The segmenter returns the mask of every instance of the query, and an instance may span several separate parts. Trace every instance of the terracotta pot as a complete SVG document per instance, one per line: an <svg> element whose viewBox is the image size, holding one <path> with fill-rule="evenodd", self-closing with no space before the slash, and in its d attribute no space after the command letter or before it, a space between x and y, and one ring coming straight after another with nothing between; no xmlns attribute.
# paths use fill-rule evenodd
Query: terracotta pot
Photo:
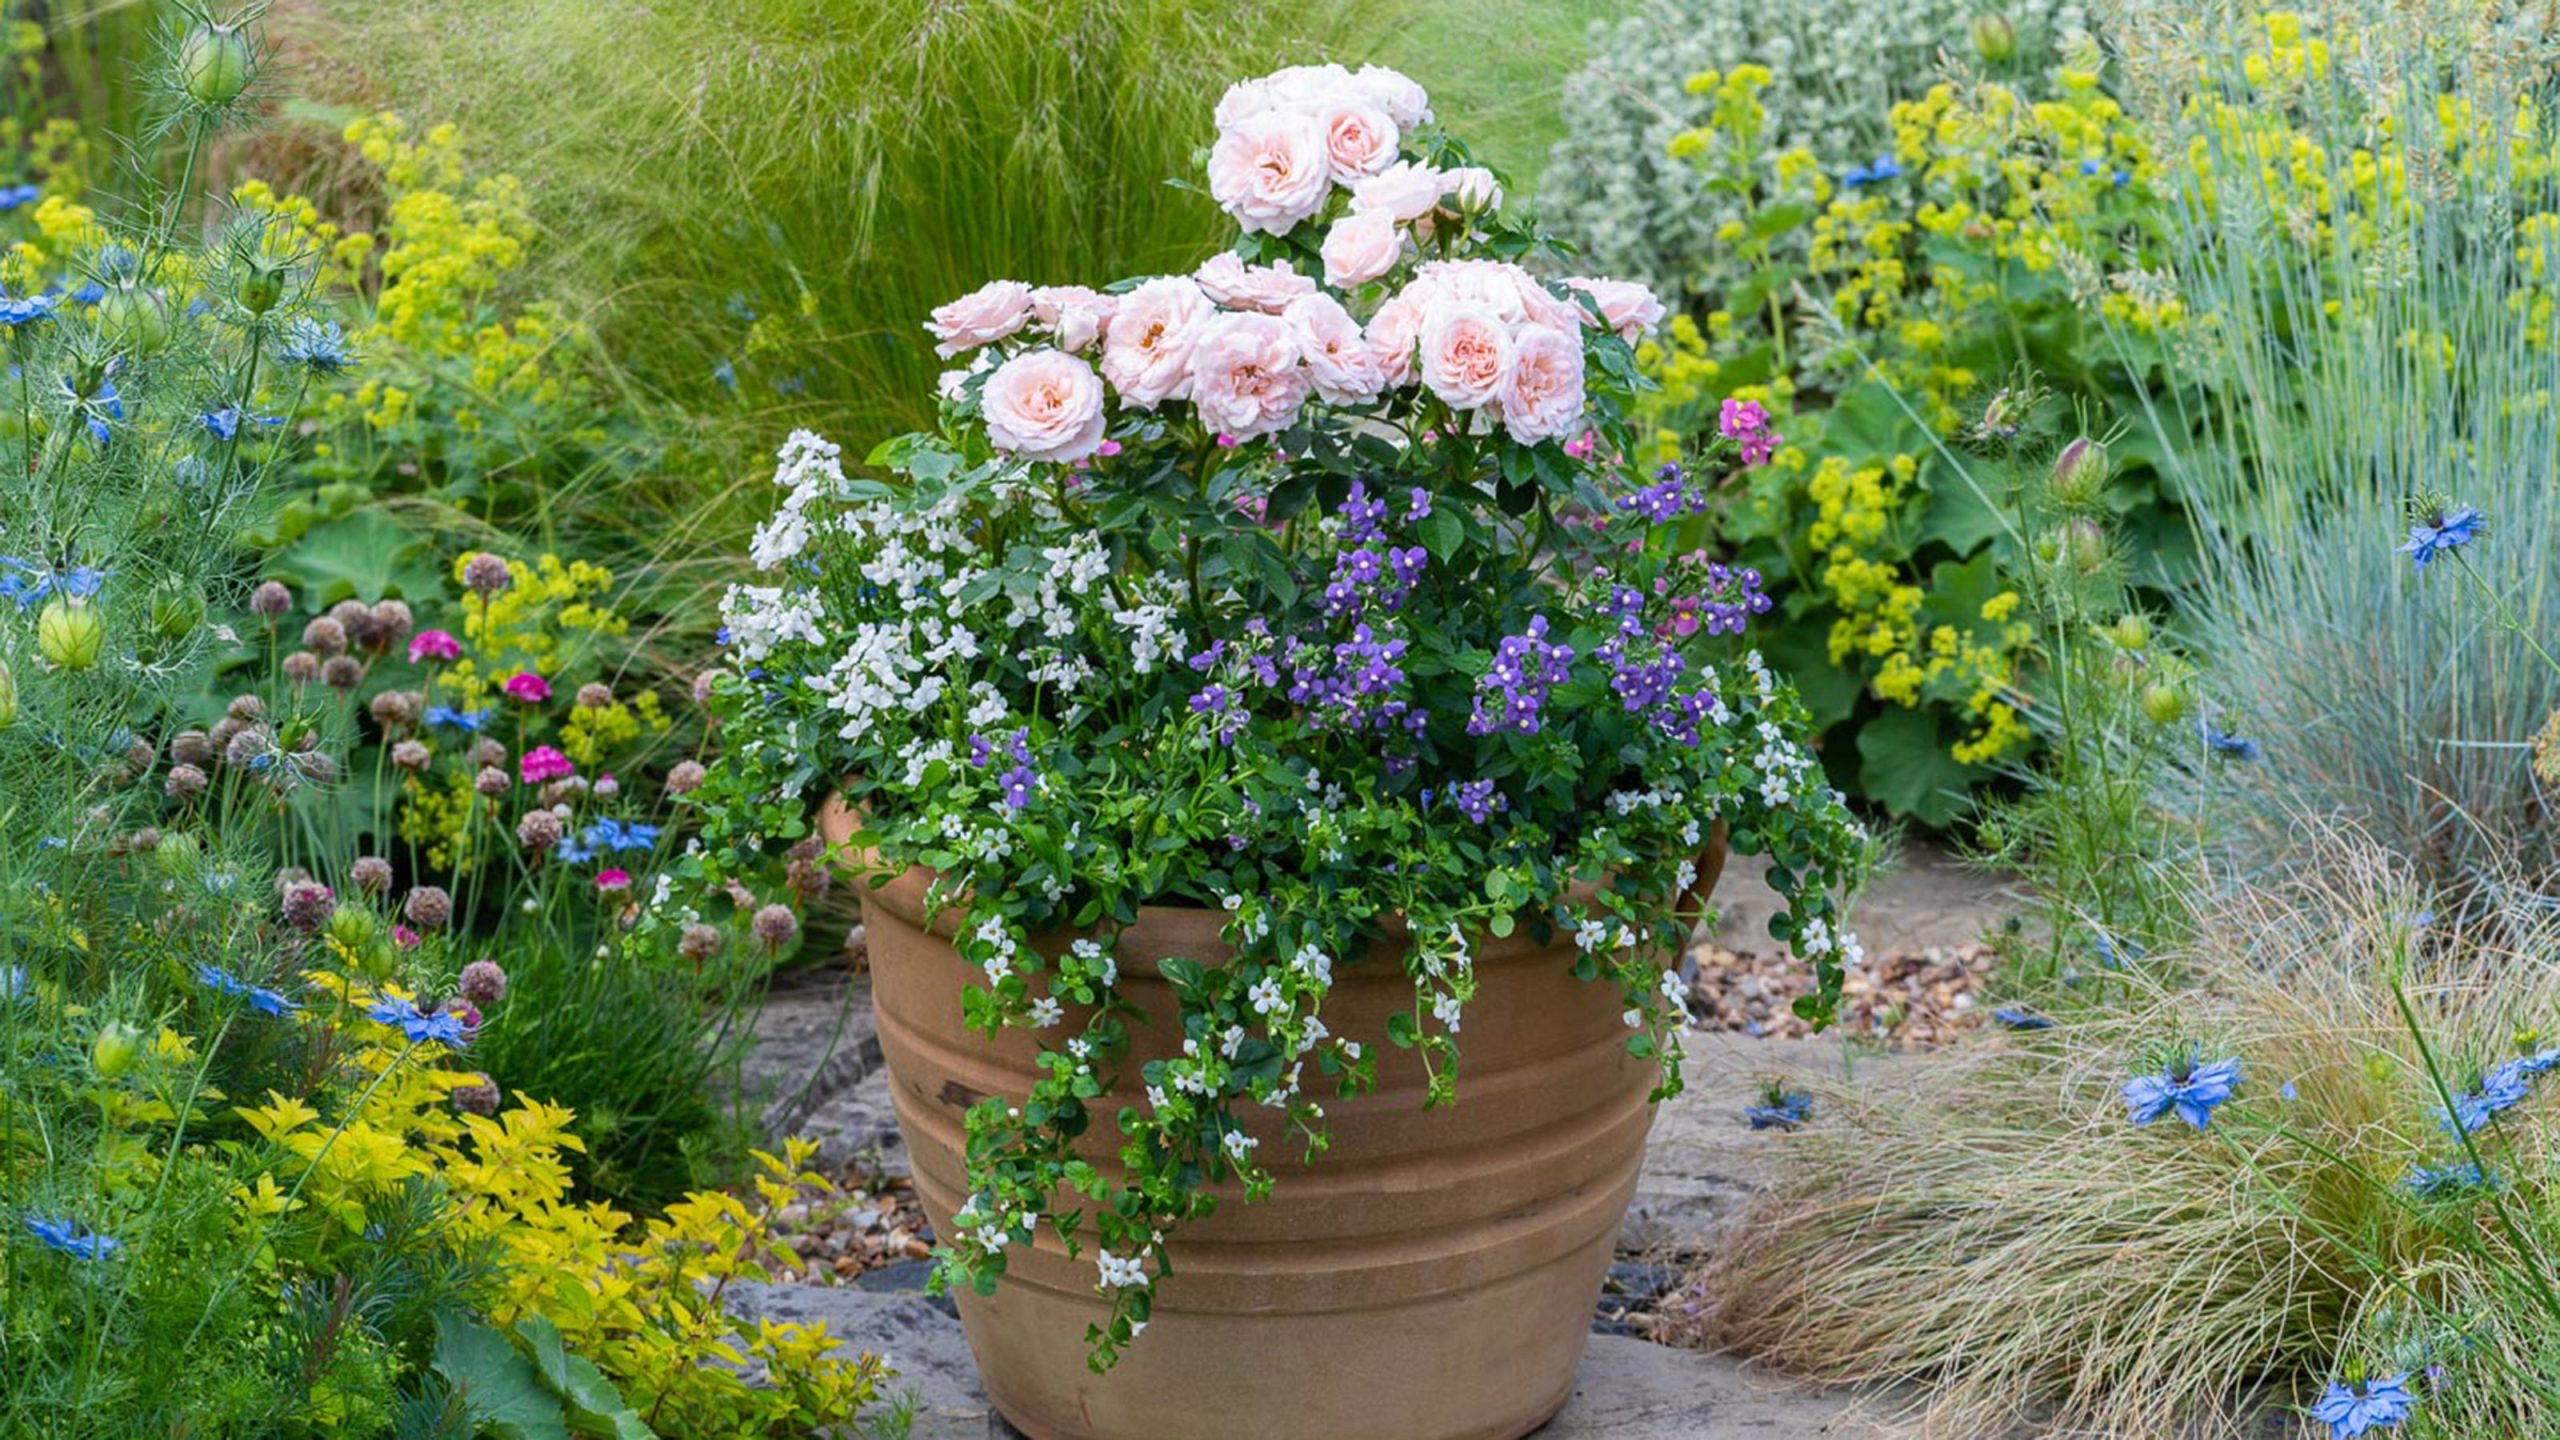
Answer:
<svg viewBox="0 0 2560 1440"><path fill-rule="evenodd" d="M1570 939L1539 947L1524 928L1473 947L1480 992L1465 1012L1458 1104L1425 1112L1418 1061L1383 1044L1388 1014L1411 1012L1412 985L1392 952L1339 968L1323 1014L1333 1032L1380 1048L1378 1091L1349 1102L1325 1093L1333 1146L1310 1165L1260 1106L1246 1116L1278 1178L1269 1199L1247 1206L1229 1189L1215 1215L1172 1236L1173 1276L1158 1280L1151 1324L1107 1376L1087 1369L1085 1329L1105 1317L1091 1247L1071 1261L1050 1233L1008 1252L1009 1269L992 1297L958 1296L959 1313L988 1392L1005 1417L1034 1440L1382 1440L1510 1440L1542 1426L1566 1401L1641 1162L1656 1066L1628 1055L1617 989L1573 978ZM929 872L914 869L878 888L860 882L878 1027L919 1195L939 1231L965 1196L964 1115L985 1094L1025 1095L1035 1080L1036 1040L1014 1029L992 1042L962 1026L962 994L982 976L949 945L955 915L924 920ZM1143 1010L1124 1071L1178 1049L1178 1007L1157 966L1166 957L1223 962L1222 911L1148 906L1117 941L1120 993ZM1120 1138L1106 1110L1087 1140L1092 1158L1108 1161ZM842 842L856 821L831 800L821 820L829 840ZM1701 864L1699 894L1712 887L1724 857L1721 835Z"/></svg>

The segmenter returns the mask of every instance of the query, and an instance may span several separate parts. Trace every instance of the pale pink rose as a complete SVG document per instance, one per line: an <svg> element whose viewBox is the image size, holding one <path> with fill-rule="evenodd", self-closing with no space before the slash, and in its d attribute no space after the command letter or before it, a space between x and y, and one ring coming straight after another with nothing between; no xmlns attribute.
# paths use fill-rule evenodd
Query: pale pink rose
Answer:
<svg viewBox="0 0 2560 1440"><path fill-rule="evenodd" d="M1399 135L1395 122L1381 108L1352 97L1335 100L1320 116L1333 180L1346 184L1381 171L1397 159Z"/></svg>
<svg viewBox="0 0 2560 1440"><path fill-rule="evenodd" d="M1262 77L1238 82L1228 87L1213 115L1215 127L1223 133L1256 116L1276 111L1313 115L1338 95L1370 93L1346 68L1337 63L1291 66Z"/></svg>
<svg viewBox="0 0 2560 1440"><path fill-rule="evenodd" d="M1372 211L1347 215L1330 227L1320 248L1326 282L1341 289L1374 280L1390 272L1402 257L1404 241L1396 219L1385 211Z"/></svg>
<svg viewBox="0 0 2560 1440"><path fill-rule="evenodd" d="M1221 135L1211 150L1208 167L1209 187L1214 200L1248 230L1283 235L1321 208L1331 189L1331 173L1321 126L1310 116L1280 111L1268 111L1242 120Z"/></svg>
<svg viewBox="0 0 2560 1440"><path fill-rule="evenodd" d="M1475 165L1448 170L1443 174L1447 193L1453 193L1462 207L1472 212L1485 212L1499 209L1504 199L1504 192L1499 182L1490 170Z"/></svg>
<svg viewBox="0 0 2560 1440"><path fill-rule="evenodd" d="M1402 161L1352 183L1351 209L1355 212L1385 212L1398 221L1411 221L1432 211L1447 188L1443 174L1435 168L1418 162Z"/></svg>
<svg viewBox="0 0 2560 1440"><path fill-rule="evenodd" d="M1498 316L1480 306L1444 299L1434 302L1420 339L1422 380L1429 389L1454 410L1473 410L1499 401L1512 365L1513 339L1509 328Z"/></svg>
<svg viewBox="0 0 2560 1440"><path fill-rule="evenodd" d="M1314 389L1329 404L1359 404L1375 399L1385 386L1385 377L1357 321L1332 296L1319 293L1299 298L1291 304L1283 317L1292 328Z"/></svg>
<svg viewBox="0 0 2560 1440"><path fill-rule="evenodd" d="M1597 304L1599 313L1595 316L1584 310L1583 323L1613 329L1630 345L1663 320L1666 313L1664 305L1649 288L1639 283L1598 277L1568 277L1563 283L1568 292L1584 292Z"/></svg>
<svg viewBox="0 0 2560 1440"><path fill-rule="evenodd" d="M1398 127L1406 129L1429 123L1433 114L1424 88L1401 72L1375 64L1365 64L1351 79L1353 88L1385 112Z"/></svg>
<svg viewBox="0 0 2560 1440"><path fill-rule="evenodd" d="M1317 284L1280 261L1258 266L1247 266L1235 252L1222 252L1200 266L1193 277L1213 301L1222 306L1279 314L1298 297L1316 292Z"/></svg>
<svg viewBox="0 0 2560 1440"><path fill-rule="evenodd" d="M1186 398L1192 351L1216 313L1206 294L1188 277L1171 276L1152 279L1122 295L1106 329L1101 371L1125 404L1150 409L1163 400Z"/></svg>
<svg viewBox="0 0 2560 1440"><path fill-rule="evenodd" d="M1523 328L1513 340L1510 367L1500 395L1503 420L1511 436L1525 445L1572 435L1581 425L1584 408L1584 358L1579 332L1534 325Z"/></svg>
<svg viewBox="0 0 2560 1440"><path fill-rule="evenodd" d="M1031 287L1022 282L1001 279L933 310L926 329L938 339L937 354L945 358L1012 335L1026 323L1031 313Z"/></svg>
<svg viewBox="0 0 2560 1440"><path fill-rule="evenodd" d="M1312 382L1301 362L1300 346L1292 327L1281 318L1251 311L1222 315L1195 348L1192 359L1191 399L1204 425L1239 444L1284 428L1298 417Z"/></svg>
<svg viewBox="0 0 2560 1440"><path fill-rule="evenodd" d="M1417 278L1432 284L1434 298L1485 309L1509 327L1532 321L1532 296L1545 294L1534 278L1518 265L1489 260L1429 260L1417 268ZM1576 322L1568 317L1568 326Z"/></svg>
<svg viewBox="0 0 2560 1440"><path fill-rule="evenodd" d="M1412 384L1416 375L1415 353L1430 309L1434 289L1427 281L1416 280L1381 305L1366 327L1366 340L1383 378L1389 385L1402 386Z"/></svg>
<svg viewBox="0 0 2560 1440"><path fill-rule="evenodd" d="M1081 285L1039 287L1031 291L1030 302L1034 320L1049 329L1059 346L1071 352L1081 352L1093 344L1103 332L1118 303L1117 298Z"/></svg>
<svg viewBox="0 0 2560 1440"><path fill-rule="evenodd" d="M998 367L985 383L981 403L990 442L998 449L1031 461L1064 462L1081 459L1101 448L1105 424L1103 382L1087 361L1056 349L1044 347L1015 356Z"/></svg>

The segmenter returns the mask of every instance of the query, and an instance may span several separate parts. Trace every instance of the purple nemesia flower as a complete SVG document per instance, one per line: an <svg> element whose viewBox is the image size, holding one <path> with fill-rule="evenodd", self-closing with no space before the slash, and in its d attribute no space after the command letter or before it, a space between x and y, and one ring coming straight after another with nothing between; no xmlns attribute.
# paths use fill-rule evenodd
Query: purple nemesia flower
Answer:
<svg viewBox="0 0 2560 1440"><path fill-rule="evenodd" d="M1369 498L1364 482L1355 479L1351 484L1346 499L1337 512L1342 518L1342 536L1348 543L1361 544L1380 537L1388 509L1386 500Z"/></svg>
<svg viewBox="0 0 2560 1440"><path fill-rule="evenodd" d="M1566 680L1575 654L1570 647L1545 643L1549 627L1544 615L1534 615L1524 633L1503 638L1486 673L1478 682L1473 711L1467 726L1468 733L1480 735L1509 731L1536 735L1549 688Z"/></svg>
<svg viewBox="0 0 2560 1440"><path fill-rule="evenodd" d="M1432 503L1430 493L1424 488L1416 486L1410 490L1410 505L1406 517L1409 522L1417 522L1430 516L1432 512Z"/></svg>
<svg viewBox="0 0 2560 1440"><path fill-rule="evenodd" d="M1246 722L1238 695L1224 684L1212 683L1191 697L1189 704L1193 713L1212 717L1219 744L1230 747Z"/></svg>
<svg viewBox="0 0 2560 1440"><path fill-rule="evenodd" d="M1010 814L1026 807L1037 788L1039 776L1033 765L1028 743L1028 727L1017 729L1008 742L1007 752L1015 762L1014 766L998 778L1000 794L996 804L999 813Z"/></svg>
<svg viewBox="0 0 2560 1440"><path fill-rule="evenodd" d="M1450 803L1473 822L1480 825L1486 823L1494 813L1508 810L1508 797L1498 790L1494 781L1487 779L1458 782L1449 788L1447 796Z"/></svg>

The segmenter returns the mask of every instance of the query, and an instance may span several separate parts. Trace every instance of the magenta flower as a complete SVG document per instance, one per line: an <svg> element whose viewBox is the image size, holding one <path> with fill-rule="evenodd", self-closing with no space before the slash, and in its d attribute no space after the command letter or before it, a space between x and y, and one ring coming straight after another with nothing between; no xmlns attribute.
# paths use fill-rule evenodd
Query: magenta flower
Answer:
<svg viewBox="0 0 2560 1440"><path fill-rule="evenodd" d="M1782 438L1768 428L1768 414L1758 402L1727 397L1722 403L1719 418L1719 431L1725 437L1737 441L1744 465L1755 466L1766 463Z"/></svg>
<svg viewBox="0 0 2560 1440"><path fill-rule="evenodd" d="M411 641L408 652L411 663L426 661L448 662L461 658L460 642L449 632L440 629L420 632Z"/></svg>
<svg viewBox="0 0 2560 1440"><path fill-rule="evenodd" d="M594 882L598 891L608 897L617 896L629 890L633 879L628 871L620 868L609 868L598 873Z"/></svg>
<svg viewBox="0 0 2560 1440"><path fill-rule="evenodd" d="M527 785L537 785L573 776L576 772L575 763L555 747L546 745L534 747L519 758L520 779Z"/></svg>
<svg viewBox="0 0 2560 1440"><path fill-rule="evenodd" d="M400 948L415 948L422 943L422 935L405 924L395 923L393 930L393 939Z"/></svg>
<svg viewBox="0 0 2560 1440"><path fill-rule="evenodd" d="M552 688L548 681L535 672L523 671L508 677L502 684L501 689L509 696L525 703L540 703L551 698Z"/></svg>

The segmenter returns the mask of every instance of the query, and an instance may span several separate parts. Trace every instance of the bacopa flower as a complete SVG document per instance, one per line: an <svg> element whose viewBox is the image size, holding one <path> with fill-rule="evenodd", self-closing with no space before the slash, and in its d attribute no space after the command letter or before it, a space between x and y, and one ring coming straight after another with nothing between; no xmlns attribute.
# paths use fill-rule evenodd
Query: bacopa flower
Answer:
<svg viewBox="0 0 2560 1440"><path fill-rule="evenodd" d="M2193 1049L2170 1061L2158 1075L2139 1076L2122 1084L2121 1091L2133 1123L2143 1126L2173 1112L2199 1131L2208 1128L2213 1109L2231 1098L2241 1079L2240 1063L2235 1057L2199 1064Z"/></svg>
<svg viewBox="0 0 2560 1440"><path fill-rule="evenodd" d="M422 1010L411 1000L396 996L384 995L366 1013L376 1022L400 1031L412 1045L432 1042L458 1048L468 1044L468 1029L463 1016L445 1011L428 1012Z"/></svg>
<svg viewBox="0 0 2560 1440"><path fill-rule="evenodd" d="M121 1242L103 1234L87 1231L70 1219L52 1219L31 1215L24 1220L26 1228L48 1248L82 1261L96 1262L113 1255L120 1247Z"/></svg>
<svg viewBox="0 0 2560 1440"><path fill-rule="evenodd" d="M419 632L410 642L408 655L412 664L426 661L449 662L460 658L462 651L459 641L449 632L439 629Z"/></svg>
<svg viewBox="0 0 2560 1440"><path fill-rule="evenodd" d="M551 698L552 688L549 682L538 674L530 671L522 671L508 677L500 687L510 697L528 704L541 703Z"/></svg>
<svg viewBox="0 0 2560 1440"><path fill-rule="evenodd" d="M267 1015L281 1017L299 1008L291 1000L275 990L257 986L211 964L199 963L193 972L198 983L217 993L247 998L251 1007Z"/></svg>
<svg viewBox="0 0 2560 1440"><path fill-rule="evenodd" d="M518 767L521 780L527 785L536 785L574 776L577 767L564 753L549 745L542 745L529 750L519 758Z"/></svg>
<svg viewBox="0 0 2560 1440"><path fill-rule="evenodd" d="M2422 570L2437 556L2457 550L2479 538L2486 520L2485 513L2474 507L2431 505L2419 515L2410 530L2408 542L2395 552L2410 555L2415 569Z"/></svg>
<svg viewBox="0 0 2560 1440"><path fill-rule="evenodd" d="M2395 1426L2408 1417L2418 1400L2406 1387L2411 1374L2404 1372L2395 1376L2331 1383L2310 1410L2312 1418L2329 1426L2332 1440L2349 1440L2373 1430Z"/></svg>

